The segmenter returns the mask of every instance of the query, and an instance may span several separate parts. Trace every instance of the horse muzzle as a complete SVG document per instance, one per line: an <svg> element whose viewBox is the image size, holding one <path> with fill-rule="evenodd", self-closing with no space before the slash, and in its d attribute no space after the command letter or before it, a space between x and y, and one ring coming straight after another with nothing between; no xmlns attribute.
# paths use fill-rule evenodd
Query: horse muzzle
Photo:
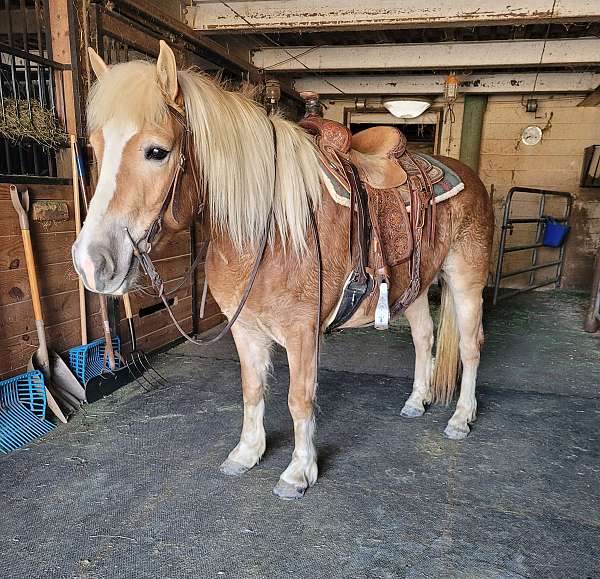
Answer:
<svg viewBox="0 0 600 579"><path fill-rule="evenodd" d="M91 242L87 243L79 237L73 246L72 251L72 256L75 269L88 290L98 293L118 295L124 294L130 289L137 272L137 261L134 256L127 239L112 239L110 243Z"/></svg>

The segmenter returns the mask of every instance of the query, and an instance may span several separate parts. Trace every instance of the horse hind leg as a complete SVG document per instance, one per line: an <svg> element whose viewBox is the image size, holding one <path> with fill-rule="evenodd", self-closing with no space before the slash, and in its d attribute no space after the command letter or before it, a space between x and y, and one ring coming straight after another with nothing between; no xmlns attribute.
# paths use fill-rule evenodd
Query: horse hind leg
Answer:
<svg viewBox="0 0 600 579"><path fill-rule="evenodd" d="M272 343L271 339L258 329L251 329L245 326L239 319L231 330L236 344L241 366L244 412L242 431L239 442L219 468L226 475L238 475L245 472L257 464L264 453L266 446L266 440L263 422L265 405L264 398L267 376L270 367L271 347Z"/></svg>
<svg viewBox="0 0 600 579"><path fill-rule="evenodd" d="M449 438L457 440L466 438L470 431L469 425L475 420L477 407L476 394L476 381L480 357L480 348L483 341L482 316L482 294L488 269L474 267L458 253L448 259L448 265L443 272L450 288L454 308L456 325L458 330L460 359L462 363L462 375L460 387L460 393L455 411L448 423L444 433Z"/></svg>
<svg viewBox="0 0 600 579"><path fill-rule="evenodd" d="M432 350L434 340L433 323L429 309L428 288L405 310L405 315L410 325L415 352L415 365L413 387L412 392L401 411L403 417L412 418L422 416L427 406L431 401Z"/></svg>

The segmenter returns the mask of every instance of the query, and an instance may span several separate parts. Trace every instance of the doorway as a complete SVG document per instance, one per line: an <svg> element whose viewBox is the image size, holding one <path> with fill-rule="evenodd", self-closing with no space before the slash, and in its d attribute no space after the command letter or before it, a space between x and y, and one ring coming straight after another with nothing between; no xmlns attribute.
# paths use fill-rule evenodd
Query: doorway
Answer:
<svg viewBox="0 0 600 579"><path fill-rule="evenodd" d="M439 125L441 116L439 111L429 111L414 119L398 119L387 112L362 112L348 111L347 118L348 126L353 134L375 126L394 126L403 132L407 140L407 148L415 152L420 152L432 155L439 153Z"/></svg>

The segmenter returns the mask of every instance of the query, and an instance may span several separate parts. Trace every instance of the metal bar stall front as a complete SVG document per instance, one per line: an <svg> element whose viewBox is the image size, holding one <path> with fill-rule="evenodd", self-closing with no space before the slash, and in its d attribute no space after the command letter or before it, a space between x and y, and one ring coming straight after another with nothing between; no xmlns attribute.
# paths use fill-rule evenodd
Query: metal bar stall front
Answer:
<svg viewBox="0 0 600 579"><path fill-rule="evenodd" d="M573 202L572 193L527 187L514 187L509 190L505 203L495 278L493 298L494 305L501 300L517 294L560 282L564 265L565 246L563 242L559 247L558 258L548 262L538 263L539 249L543 247L550 247L543 243L544 230L548 220L552 219L562 224L568 224ZM511 211L514 198L518 194L540 196L538 208L536 217L511 217ZM507 236L513 233L515 225L528 225L536 225L535 239L533 243L520 244L507 247ZM504 272L506 254L519 252L532 251L531 266L508 272ZM528 284L524 287L505 292L500 296L500 284L503 279L517 276L529 273ZM559 216L546 215L547 199L552 197L565 199L564 213ZM557 267L556 275L553 279L536 282L536 271L552 267Z"/></svg>
<svg viewBox="0 0 600 579"><path fill-rule="evenodd" d="M39 127L46 127L46 121L53 117L58 128L63 115L64 99L56 98L56 81L60 87L65 72L71 69L70 64L62 64L52 60L48 12L48 3L37 0L15 0L2 3L2 16L5 33L0 42L0 121L8 128L0 138L0 181L12 180L16 177L28 176L53 179L57 177L56 147L61 146L55 141L49 141L38 136L44 132Z"/></svg>

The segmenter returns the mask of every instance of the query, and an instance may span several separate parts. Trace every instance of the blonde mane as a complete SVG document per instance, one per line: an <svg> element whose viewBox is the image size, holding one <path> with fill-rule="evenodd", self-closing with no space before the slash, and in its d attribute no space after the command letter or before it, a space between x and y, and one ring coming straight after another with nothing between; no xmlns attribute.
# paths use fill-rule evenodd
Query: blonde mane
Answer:
<svg viewBox="0 0 600 579"><path fill-rule="evenodd" d="M184 100L186 115L194 137L196 160L201 186L207 193L212 226L228 234L236 248L241 252L256 247L265 229L270 209L273 204L275 223L285 248L289 244L294 251L301 253L305 250L310 203L317 208L320 202L319 166L314 146L310 138L296 125L280 117L271 117L277 136L277 183L274 198L275 152L271 123L264 110L256 103L242 94L228 91L200 71L190 70L177 73ZM159 124L166 122L167 107L158 83L155 64L135 61L112 66L92 88L88 105L88 127L92 131L101 127L110 118L129 120L141 126L145 123Z"/></svg>

